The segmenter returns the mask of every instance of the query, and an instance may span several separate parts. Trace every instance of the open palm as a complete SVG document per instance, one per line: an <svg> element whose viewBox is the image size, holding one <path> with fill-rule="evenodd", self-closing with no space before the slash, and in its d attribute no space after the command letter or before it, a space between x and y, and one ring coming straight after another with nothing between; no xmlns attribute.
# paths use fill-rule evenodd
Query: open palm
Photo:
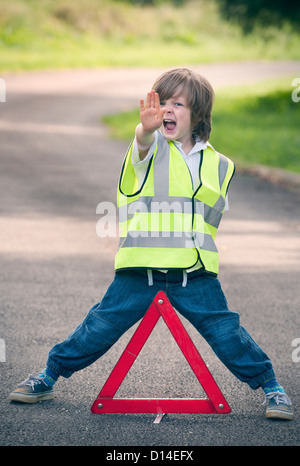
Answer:
<svg viewBox="0 0 300 466"><path fill-rule="evenodd" d="M147 94L146 102L145 104L144 99L140 99L140 119L143 126L144 131L149 132L153 132L158 129L159 129L163 122L163 117L165 110L160 107L160 102L159 95L153 90Z"/></svg>

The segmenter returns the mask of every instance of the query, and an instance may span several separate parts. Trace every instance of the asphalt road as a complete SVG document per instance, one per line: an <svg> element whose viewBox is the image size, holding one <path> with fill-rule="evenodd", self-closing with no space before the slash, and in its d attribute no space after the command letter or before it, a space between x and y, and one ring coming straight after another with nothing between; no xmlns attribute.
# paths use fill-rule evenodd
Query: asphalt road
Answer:
<svg viewBox="0 0 300 466"><path fill-rule="evenodd" d="M229 211L224 217L218 238L221 261L220 279L232 310L240 312L242 323L271 357L279 380L285 387L295 406L295 420L291 422L269 421L264 418L263 392L251 390L232 376L188 323L182 320L232 409L229 415L167 414L160 424L154 424L155 414L91 414L90 408L133 332L133 328L100 360L67 380L61 378L56 385L56 399L30 406L10 403L7 398L11 390L29 374L43 368L50 348L66 337L84 317L91 306L99 301L113 278L113 264L118 238L99 238L96 233L97 205L104 201L114 202L121 163L127 147L126 143L111 140L99 121L101 115L136 106L139 98L145 94L160 70L106 70L27 73L6 76L6 103L0 102L0 183L1 189L0 246L1 328L2 353L0 357L0 446L152 446L188 447L205 446L294 446L300 444L300 362L291 356L299 355L293 345L300 336L299 299L300 193L242 173L237 173L231 186ZM159 322L118 392L120 397L201 397L203 392L164 324ZM300 76L300 63L248 63L242 64L207 65L198 68L217 87L246 83L258 85L261 79L278 76Z"/></svg>

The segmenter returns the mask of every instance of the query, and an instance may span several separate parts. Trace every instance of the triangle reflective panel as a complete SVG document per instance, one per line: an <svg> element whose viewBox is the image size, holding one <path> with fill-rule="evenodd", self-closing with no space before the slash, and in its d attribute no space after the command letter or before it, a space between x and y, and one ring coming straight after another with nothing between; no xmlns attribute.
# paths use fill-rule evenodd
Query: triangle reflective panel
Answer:
<svg viewBox="0 0 300 466"><path fill-rule="evenodd" d="M159 292L154 299L146 313L96 399L91 408L92 413L156 413L160 414L171 413L211 413L222 414L229 413L231 410L219 388L171 304L164 292ZM158 399L140 398L113 398L155 326L160 317L162 317L185 357L207 396L207 398L162 398Z"/></svg>

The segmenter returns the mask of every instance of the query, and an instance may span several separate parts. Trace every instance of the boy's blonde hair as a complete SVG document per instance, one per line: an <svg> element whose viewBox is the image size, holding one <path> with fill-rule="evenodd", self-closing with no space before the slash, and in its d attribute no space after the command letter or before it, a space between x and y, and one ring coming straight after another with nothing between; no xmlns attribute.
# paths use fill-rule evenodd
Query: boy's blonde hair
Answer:
<svg viewBox="0 0 300 466"><path fill-rule="evenodd" d="M154 83L153 88L159 95L161 101L166 100L180 93L186 96L189 108L191 109L191 118L193 131L192 133L194 140L197 137L206 142L209 138L211 130L211 115L214 98L214 92L210 83L202 76L186 68L177 68L166 72L159 77Z"/></svg>

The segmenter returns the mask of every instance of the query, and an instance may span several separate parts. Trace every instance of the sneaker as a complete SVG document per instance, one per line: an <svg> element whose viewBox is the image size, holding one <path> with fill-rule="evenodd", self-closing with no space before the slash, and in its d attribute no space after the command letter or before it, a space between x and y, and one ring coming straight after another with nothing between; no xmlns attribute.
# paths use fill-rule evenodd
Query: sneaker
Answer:
<svg viewBox="0 0 300 466"><path fill-rule="evenodd" d="M276 391L278 392L270 392L266 394L265 402L268 402L268 405L266 409L266 418L279 419L292 420L294 417L292 406L291 402L287 395L283 393Z"/></svg>
<svg viewBox="0 0 300 466"><path fill-rule="evenodd" d="M44 373L38 373L40 374L31 375L18 386L9 396L9 401L14 401L26 403L34 403L45 400L49 400L54 398L54 394L53 387L46 384L44 380L46 376Z"/></svg>

